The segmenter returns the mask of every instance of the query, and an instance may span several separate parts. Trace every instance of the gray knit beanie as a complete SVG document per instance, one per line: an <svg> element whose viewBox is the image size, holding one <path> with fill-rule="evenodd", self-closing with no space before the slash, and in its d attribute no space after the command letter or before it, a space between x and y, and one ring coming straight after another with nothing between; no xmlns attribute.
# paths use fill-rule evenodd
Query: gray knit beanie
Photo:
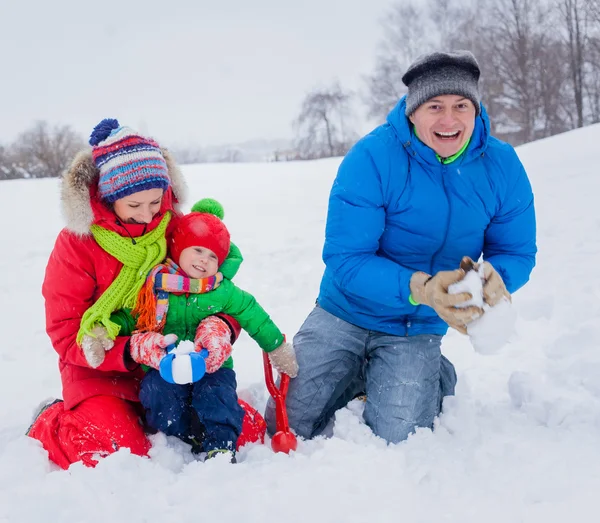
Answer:
<svg viewBox="0 0 600 523"><path fill-rule="evenodd" d="M479 66L473 54L468 51L457 51L448 53L442 52L436 52L420 56L410 66L402 78L403 83L408 87L405 116L410 116L418 107L430 99L440 95L458 95L470 99L475 106L476 114L480 114L480 98L478 84L480 73Z"/></svg>

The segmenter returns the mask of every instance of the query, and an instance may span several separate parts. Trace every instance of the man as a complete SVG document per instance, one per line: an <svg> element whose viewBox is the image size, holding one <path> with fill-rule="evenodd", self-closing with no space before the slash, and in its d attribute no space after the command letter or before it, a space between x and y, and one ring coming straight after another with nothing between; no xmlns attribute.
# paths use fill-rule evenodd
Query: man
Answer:
<svg viewBox="0 0 600 523"><path fill-rule="evenodd" d="M536 252L533 196L528 178L513 148L489 135L489 122L479 97L479 67L471 52L435 53L418 58L402 78L409 92L389 114L387 121L359 141L344 158L330 194L323 259L326 265L317 304L293 340L299 367L298 377L291 381L286 403L291 428L307 439L321 434L335 412L361 390L367 392L364 419L376 434L392 444L406 439L416 426L431 427L440 410L443 396L453 394L456 381L454 366L440 354L441 341L449 326L465 333L467 324L484 312L476 307L456 308L472 297L467 293L449 295L448 286L465 276L459 265L464 255L476 260L483 254L485 271L484 297L491 306L526 283L534 265ZM269 430L274 431L273 402L266 407Z"/></svg>
<svg viewBox="0 0 600 523"><path fill-rule="evenodd" d="M139 291L149 270L166 257L166 231L170 221L177 214L176 205L184 195L185 183L171 156L154 141L118 124L117 120L103 120L94 130L90 139L92 150L78 154L63 178L62 203L67 225L59 234L47 265L42 291L45 299L47 332L58 355L64 401L57 401L42 410L28 431L28 436L41 441L51 460L64 468L77 461L93 467L98 456L105 456L123 447L138 455L146 455L150 445L140 421L139 386L143 372L139 364L157 368L169 344L176 340L176 336L157 333L143 333L118 337L119 327L109 319L112 312L124 307L134 308ZM239 324L210 316L205 321L223 321L239 330ZM235 337L233 330L227 342Z"/></svg>

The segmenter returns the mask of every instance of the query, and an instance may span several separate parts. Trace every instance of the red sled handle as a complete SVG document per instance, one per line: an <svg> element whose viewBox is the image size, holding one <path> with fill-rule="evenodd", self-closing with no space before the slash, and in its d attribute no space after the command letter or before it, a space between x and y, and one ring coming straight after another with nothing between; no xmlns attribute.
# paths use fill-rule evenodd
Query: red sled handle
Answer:
<svg viewBox="0 0 600 523"><path fill-rule="evenodd" d="M276 408L276 427L277 431L290 432L289 425L285 404L290 378L287 374L282 374L280 378L280 384L278 389L274 381L272 367L267 353L263 353L263 359L265 376L267 388L272 398L274 399Z"/></svg>

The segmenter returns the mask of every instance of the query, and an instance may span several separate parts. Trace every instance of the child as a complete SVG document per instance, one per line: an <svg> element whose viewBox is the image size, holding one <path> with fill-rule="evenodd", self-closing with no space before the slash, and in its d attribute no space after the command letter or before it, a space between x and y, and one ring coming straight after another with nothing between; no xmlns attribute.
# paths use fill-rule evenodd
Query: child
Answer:
<svg viewBox="0 0 600 523"><path fill-rule="evenodd" d="M238 403L231 351L230 331L224 324L209 317L217 313L225 313L236 319L240 324L268 355L276 371L295 377L298 369L293 346L285 341L282 333L252 296L225 279L213 290L206 293L186 292L208 278L216 276L230 249L230 235L222 221L223 209L215 200L205 199L194 205L191 213L179 219L172 230L168 247L171 258L151 272L138 300L138 305L132 314L137 317L137 329L152 335L157 332L176 335L179 341L192 340L197 351L207 348L206 373L200 381L186 385L171 384L162 379L158 371L159 360L148 372L141 383L140 400L146 411L146 420L150 428L172 435L192 444L192 451L209 458L220 452L229 452L234 460L237 439L240 434L244 412Z"/></svg>

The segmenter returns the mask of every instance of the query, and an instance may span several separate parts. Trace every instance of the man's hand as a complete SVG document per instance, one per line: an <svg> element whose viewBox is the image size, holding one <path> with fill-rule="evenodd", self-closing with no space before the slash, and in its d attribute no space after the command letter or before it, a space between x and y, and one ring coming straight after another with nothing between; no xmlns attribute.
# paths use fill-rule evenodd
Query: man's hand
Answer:
<svg viewBox="0 0 600 523"><path fill-rule="evenodd" d="M483 270L484 283L483 286L483 297L485 302L492 307L498 304L504 298L512 301L511 295L507 290L503 280L500 275L489 262L485 262L482 264Z"/></svg>
<svg viewBox="0 0 600 523"><path fill-rule="evenodd" d="M483 314L483 310L479 307L471 306L463 308L458 308L459 305L472 299L472 295L466 292L455 294L448 294L448 287L464 278L465 271L459 268L453 271L440 271L432 277L422 271L414 273L410 281L410 289L413 300L420 304L428 305L434 309L438 315L442 319L449 325L463 334L467 333L466 325Z"/></svg>
<svg viewBox="0 0 600 523"><path fill-rule="evenodd" d="M472 267L472 269L477 271L481 274L483 271L483 298L486 303L492 307L498 304L504 298L505 298L512 302L511 294L508 292L501 276L489 262L484 262L481 265L474 262L471 258L464 256L461 262L461 268Z"/></svg>

